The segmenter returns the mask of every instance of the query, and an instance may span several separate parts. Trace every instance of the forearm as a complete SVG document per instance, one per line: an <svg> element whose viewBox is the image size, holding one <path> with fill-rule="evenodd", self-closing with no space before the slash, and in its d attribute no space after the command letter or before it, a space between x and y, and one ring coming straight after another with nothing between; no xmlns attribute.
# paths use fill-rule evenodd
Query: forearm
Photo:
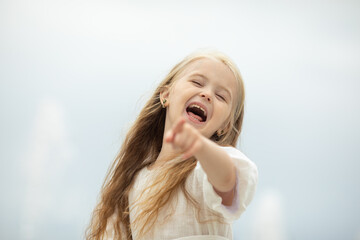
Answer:
<svg viewBox="0 0 360 240"><path fill-rule="evenodd" d="M230 156L219 146L217 144L206 138L204 138L201 148L196 152L195 156L200 163L202 167L206 173L209 181L217 191L224 192L228 192L234 188L236 179L235 166Z"/></svg>

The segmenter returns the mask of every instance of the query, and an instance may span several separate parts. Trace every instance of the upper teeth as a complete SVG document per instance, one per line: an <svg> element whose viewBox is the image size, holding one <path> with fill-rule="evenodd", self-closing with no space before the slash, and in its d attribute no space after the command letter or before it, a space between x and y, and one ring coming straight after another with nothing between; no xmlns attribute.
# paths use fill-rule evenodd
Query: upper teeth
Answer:
<svg viewBox="0 0 360 240"><path fill-rule="evenodd" d="M195 104L192 104L188 107L194 107L198 108L203 111L203 112L206 117L207 114L205 110L206 109L204 109L201 107Z"/></svg>

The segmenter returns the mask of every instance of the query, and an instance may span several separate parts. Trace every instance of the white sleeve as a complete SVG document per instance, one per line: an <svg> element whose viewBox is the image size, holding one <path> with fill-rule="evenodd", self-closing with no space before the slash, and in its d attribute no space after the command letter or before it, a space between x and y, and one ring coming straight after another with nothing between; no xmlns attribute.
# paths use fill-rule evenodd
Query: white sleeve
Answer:
<svg viewBox="0 0 360 240"><path fill-rule="evenodd" d="M233 147L222 147L230 156L233 160L236 168L236 182L234 198L231 206L222 205L222 199L215 191L212 185L209 181L206 174L199 163L199 161L195 169L195 177L202 187L203 196L205 204L211 209L223 215L223 216L227 221L231 222L239 218L251 201L254 195L256 188L258 177L258 171L256 165L250 160L240 151Z"/></svg>

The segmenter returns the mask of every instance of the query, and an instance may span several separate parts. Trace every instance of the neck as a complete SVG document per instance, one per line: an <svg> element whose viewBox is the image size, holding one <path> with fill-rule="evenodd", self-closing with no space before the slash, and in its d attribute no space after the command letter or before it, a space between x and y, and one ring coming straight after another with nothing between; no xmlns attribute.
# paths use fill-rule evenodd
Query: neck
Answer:
<svg viewBox="0 0 360 240"><path fill-rule="evenodd" d="M151 165L150 169L156 168L160 166L167 161L168 161L174 158L180 154L176 152L171 145L171 144L168 143L163 139L162 147L160 152L157 158L153 164Z"/></svg>

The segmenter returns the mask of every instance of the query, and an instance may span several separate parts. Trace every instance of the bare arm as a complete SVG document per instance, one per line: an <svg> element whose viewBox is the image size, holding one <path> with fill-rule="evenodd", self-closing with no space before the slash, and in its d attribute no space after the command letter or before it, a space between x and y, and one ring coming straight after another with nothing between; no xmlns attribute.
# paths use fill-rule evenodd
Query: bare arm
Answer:
<svg viewBox="0 0 360 240"><path fill-rule="evenodd" d="M220 147L215 143L208 139L203 136L201 140L202 143L199 149L194 156L198 159L202 167L206 173L208 177L209 181L213 185L215 189L221 192L228 192L234 188L236 175L235 172L235 167L233 161L227 153Z"/></svg>
<svg viewBox="0 0 360 240"><path fill-rule="evenodd" d="M199 161L202 167L206 173L208 177L209 182L213 185L214 189L219 196L222 197L222 203L225 205L231 205L234 194L234 190L236 178L235 167L233 161L227 153L215 143L208 139L203 137L204 142L203 147L194 155Z"/></svg>
<svg viewBox="0 0 360 240"><path fill-rule="evenodd" d="M188 124L184 120L180 120L174 127L174 128L167 133L166 138L166 142L172 143L173 147L183 153L183 157L186 158L193 156L197 158L207 175L209 182L213 185L214 189L222 199L224 205L231 205L234 194L234 190L236 178L235 167L233 161L227 153L218 145L200 134L198 130Z"/></svg>

